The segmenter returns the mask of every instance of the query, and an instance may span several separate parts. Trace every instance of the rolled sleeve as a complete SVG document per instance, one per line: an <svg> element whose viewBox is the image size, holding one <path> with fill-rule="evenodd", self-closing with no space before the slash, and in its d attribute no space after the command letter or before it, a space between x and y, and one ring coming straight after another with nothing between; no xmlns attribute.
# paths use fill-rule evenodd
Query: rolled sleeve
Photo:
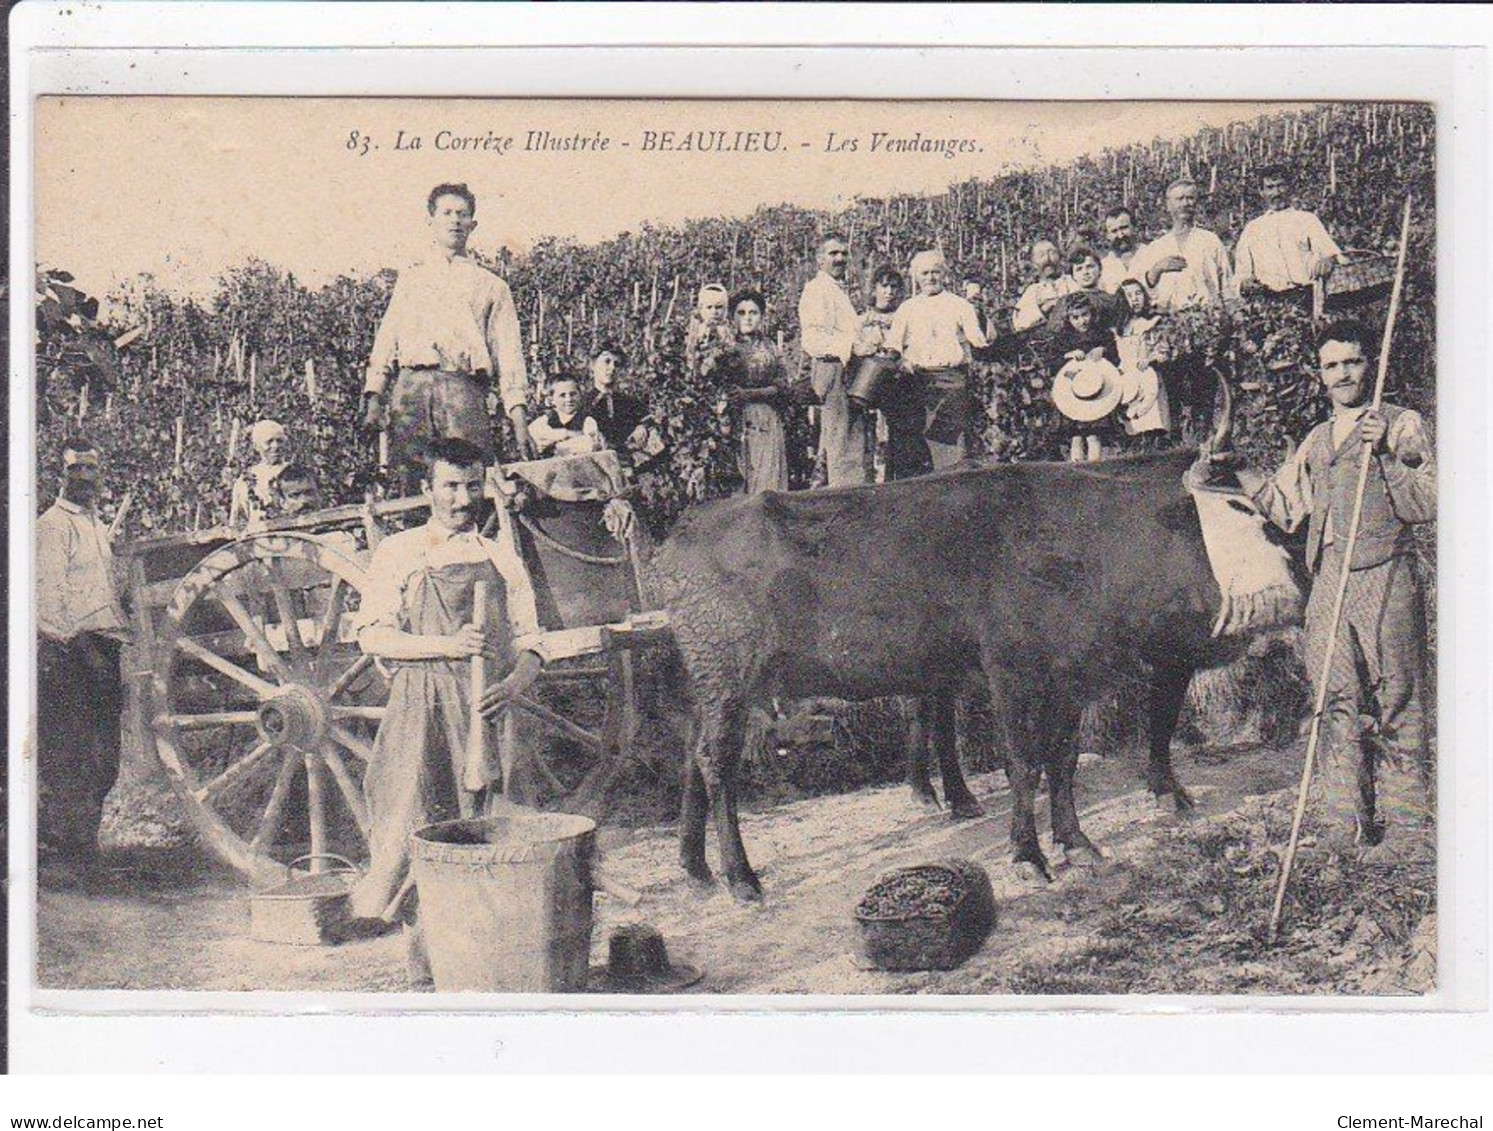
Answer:
<svg viewBox="0 0 1493 1131"><path fill-rule="evenodd" d="M364 391L382 395L398 362L399 322L405 302L402 296L406 285L402 274L395 284L392 296L377 330L367 365Z"/></svg>
<svg viewBox="0 0 1493 1131"><path fill-rule="evenodd" d="M522 334L515 304L508 284L502 278L494 278L493 301L485 328L489 352L497 369L497 384L505 413L526 404L528 397L528 379L523 351Z"/></svg>
<svg viewBox="0 0 1493 1131"><path fill-rule="evenodd" d="M1314 437L1309 436L1286 463L1250 497L1269 520L1288 533L1296 531L1310 514L1312 493L1307 455Z"/></svg>
<svg viewBox="0 0 1493 1131"><path fill-rule="evenodd" d="M68 564L73 553L73 537L70 525L52 522L44 515L37 528L37 584L36 601L38 630L44 635L57 641L71 638L72 630L68 613Z"/></svg>
<svg viewBox="0 0 1493 1131"><path fill-rule="evenodd" d="M1418 413L1408 410L1397 417L1388 437L1390 456L1380 459L1395 514L1403 523L1416 524L1434 521L1436 517L1436 476L1434 449L1428 429Z"/></svg>
<svg viewBox="0 0 1493 1131"><path fill-rule="evenodd" d="M408 576L397 539L391 537L383 541L375 551L367 572L367 584L363 592L360 607L354 619L354 627L361 646L361 637L364 630L373 627L402 629L401 618L403 591Z"/></svg>

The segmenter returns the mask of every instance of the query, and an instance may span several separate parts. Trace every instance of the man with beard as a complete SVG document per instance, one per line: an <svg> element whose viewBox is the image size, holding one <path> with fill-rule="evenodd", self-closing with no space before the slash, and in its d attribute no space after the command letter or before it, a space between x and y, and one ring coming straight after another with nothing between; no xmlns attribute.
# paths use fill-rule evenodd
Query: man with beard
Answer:
<svg viewBox="0 0 1493 1131"><path fill-rule="evenodd" d="M120 717L124 705L119 656L128 632L113 580L114 561L108 531L95 512L101 469L100 454L91 442L80 438L64 442L63 481L57 499L37 522L38 719L38 844L41 863L89 870L96 864L103 803L118 775L120 755Z"/></svg>
<svg viewBox="0 0 1493 1131"><path fill-rule="evenodd" d="M1028 286L1020 296L1012 318L1012 327L1015 332L1022 333L1037 329L1046 321L1061 298L1073 289L1073 281L1064 271L1063 258L1055 244L1047 240L1039 240L1033 244L1031 257L1032 265L1037 273L1037 280Z"/></svg>
<svg viewBox="0 0 1493 1131"><path fill-rule="evenodd" d="M358 642L365 653L389 662L394 671L386 715L379 729L364 784L370 826L368 870L352 890L353 912L360 918L394 921L409 915L408 899L398 899L409 865L408 836L418 826L477 813L481 796L463 787L472 694L470 658L488 656L495 672L506 671L520 650L538 650L536 605L529 578L512 544L483 538L478 529L486 471L481 451L462 439L446 438L431 442L423 488L432 508L428 523L385 537L374 553L358 618ZM474 601L477 580L486 581L485 628L477 628ZM419 943L412 940L412 968L418 972L423 959Z"/></svg>
<svg viewBox="0 0 1493 1131"><path fill-rule="evenodd" d="M1123 205L1111 209L1104 217L1105 236L1111 248L1101 260L1100 287L1109 294L1117 294L1120 286L1126 279L1135 277L1131 265L1138 250L1136 242L1133 221L1130 209Z"/></svg>
<svg viewBox="0 0 1493 1131"><path fill-rule="evenodd" d="M507 283L468 257L467 242L477 225L475 197L464 184L440 184L429 193L427 222L434 241L429 255L401 273L370 352L363 398L364 426L388 430L390 467L403 473L407 486L414 486L424 443L437 437L457 437L475 445L487 460L496 454L487 406L488 391L495 385L522 452L530 453L526 414L527 378L516 306ZM386 406L383 401L391 376L394 385Z"/></svg>

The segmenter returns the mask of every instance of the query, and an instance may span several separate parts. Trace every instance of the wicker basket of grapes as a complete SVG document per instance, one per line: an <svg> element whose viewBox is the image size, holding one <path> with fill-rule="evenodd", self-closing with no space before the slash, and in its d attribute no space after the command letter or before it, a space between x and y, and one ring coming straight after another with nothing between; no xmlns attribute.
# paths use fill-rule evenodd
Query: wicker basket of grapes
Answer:
<svg viewBox="0 0 1493 1131"><path fill-rule="evenodd" d="M979 949L996 922L993 890L984 868L968 860L946 860L887 871L869 888L856 907L860 958L871 967L890 971L949 970L959 966Z"/></svg>

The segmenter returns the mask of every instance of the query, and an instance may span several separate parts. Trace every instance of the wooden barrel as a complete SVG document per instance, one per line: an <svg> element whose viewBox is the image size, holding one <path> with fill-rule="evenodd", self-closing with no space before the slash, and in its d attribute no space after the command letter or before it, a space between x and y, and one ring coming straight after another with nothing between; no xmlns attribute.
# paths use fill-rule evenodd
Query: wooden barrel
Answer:
<svg viewBox="0 0 1493 1131"><path fill-rule="evenodd" d="M592 866L596 823L579 815L533 813L444 822L415 831L410 842L420 918L437 992L585 992L587 985L592 922Z"/></svg>

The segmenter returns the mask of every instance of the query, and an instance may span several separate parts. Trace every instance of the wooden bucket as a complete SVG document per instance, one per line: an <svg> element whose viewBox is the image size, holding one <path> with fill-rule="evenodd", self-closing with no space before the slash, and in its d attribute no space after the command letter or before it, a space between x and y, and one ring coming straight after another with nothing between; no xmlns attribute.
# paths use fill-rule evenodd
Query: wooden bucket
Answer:
<svg viewBox="0 0 1493 1131"><path fill-rule="evenodd" d="M415 831L410 842L420 917L436 991L523 992L584 992L587 987L592 925L592 864L595 848L595 822L583 816L537 812L445 822Z"/></svg>

